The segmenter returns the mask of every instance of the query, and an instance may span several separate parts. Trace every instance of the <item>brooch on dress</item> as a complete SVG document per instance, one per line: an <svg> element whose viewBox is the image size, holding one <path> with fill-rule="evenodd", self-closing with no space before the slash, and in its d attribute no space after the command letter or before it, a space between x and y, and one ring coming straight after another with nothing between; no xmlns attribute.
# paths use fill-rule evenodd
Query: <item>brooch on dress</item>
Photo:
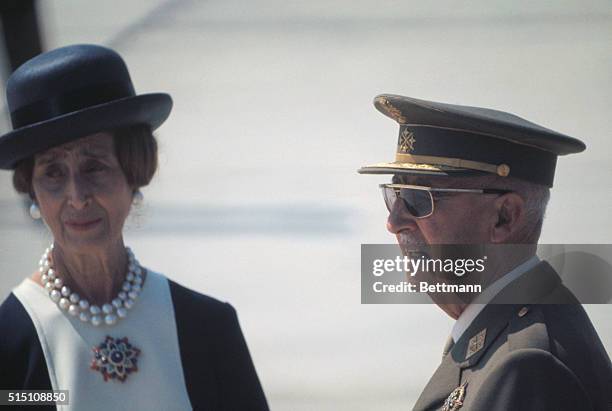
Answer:
<svg viewBox="0 0 612 411"><path fill-rule="evenodd" d="M141 351L137 348L130 344L127 337L115 339L107 335L105 341L92 349L94 356L90 368L100 372L106 382L110 379L117 379L123 383L130 373L138 372L137 361Z"/></svg>

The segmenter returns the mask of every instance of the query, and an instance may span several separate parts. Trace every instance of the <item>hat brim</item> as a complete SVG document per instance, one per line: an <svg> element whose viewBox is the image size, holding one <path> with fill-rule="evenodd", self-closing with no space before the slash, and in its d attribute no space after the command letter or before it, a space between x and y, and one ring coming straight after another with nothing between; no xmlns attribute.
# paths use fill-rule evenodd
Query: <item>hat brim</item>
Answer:
<svg viewBox="0 0 612 411"><path fill-rule="evenodd" d="M88 135L107 130L133 125L141 124L150 126L151 130L155 130L168 118L173 104L170 95L163 93L149 93L115 100L59 116L52 119L27 125L0 136L0 169L14 169L18 162L31 156L51 148Z"/></svg>
<svg viewBox="0 0 612 411"><path fill-rule="evenodd" d="M399 162L391 162L389 163L379 163L361 167L358 171L359 174L415 174L420 175L424 174L429 175L456 176L480 175L484 173L477 170L441 165Z"/></svg>

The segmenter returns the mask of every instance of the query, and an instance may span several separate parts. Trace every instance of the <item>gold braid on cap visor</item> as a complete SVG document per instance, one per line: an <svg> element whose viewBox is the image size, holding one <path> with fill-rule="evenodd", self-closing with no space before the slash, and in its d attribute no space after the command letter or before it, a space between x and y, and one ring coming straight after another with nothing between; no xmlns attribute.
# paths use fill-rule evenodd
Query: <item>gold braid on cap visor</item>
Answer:
<svg viewBox="0 0 612 411"><path fill-rule="evenodd" d="M496 165L463 159L443 157L418 155L414 155L402 153L396 153L396 162L401 163L406 163L442 165L460 168L472 169L496 174L503 177L509 176L510 171L510 167L505 164Z"/></svg>

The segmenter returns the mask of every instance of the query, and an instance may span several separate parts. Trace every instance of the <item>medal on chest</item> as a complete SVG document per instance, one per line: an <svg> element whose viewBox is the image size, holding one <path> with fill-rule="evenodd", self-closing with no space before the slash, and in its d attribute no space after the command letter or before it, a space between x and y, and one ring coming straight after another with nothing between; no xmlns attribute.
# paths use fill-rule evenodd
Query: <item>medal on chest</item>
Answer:
<svg viewBox="0 0 612 411"><path fill-rule="evenodd" d="M458 387L454 389L444 402L442 409L442 411L456 411L462 407L467 385L467 381Z"/></svg>

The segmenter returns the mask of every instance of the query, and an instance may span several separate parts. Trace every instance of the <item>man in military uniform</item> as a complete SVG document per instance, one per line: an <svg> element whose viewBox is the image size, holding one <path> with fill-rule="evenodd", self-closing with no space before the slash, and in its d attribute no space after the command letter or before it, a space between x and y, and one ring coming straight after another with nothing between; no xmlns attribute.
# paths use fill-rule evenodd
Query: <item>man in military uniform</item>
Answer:
<svg viewBox="0 0 612 411"><path fill-rule="evenodd" d="M387 227L396 236L401 248L405 251L420 245L447 244L522 244L521 252L499 259L497 274L484 282L484 291L473 300L436 301L439 307L456 320L441 363L417 401L414 410L612 410L612 364L594 328L582 307L549 264L536 256L536 248L553 179L557 156L583 151L586 147L581 141L550 130L508 113L487 109L445 104L394 95L379 95L374 102L376 108L399 123L400 128L395 161L362 167L359 172L363 174L393 174L393 183L381 185L385 201L390 212Z"/></svg>

